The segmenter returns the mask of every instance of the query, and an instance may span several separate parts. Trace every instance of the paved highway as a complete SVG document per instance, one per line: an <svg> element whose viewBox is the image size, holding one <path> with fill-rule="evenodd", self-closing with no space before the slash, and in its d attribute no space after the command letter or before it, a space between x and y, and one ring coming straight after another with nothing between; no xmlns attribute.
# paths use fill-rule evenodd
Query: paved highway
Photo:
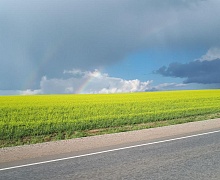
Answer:
<svg viewBox="0 0 220 180"><path fill-rule="evenodd" d="M141 179L170 180L174 179L183 180L187 179L192 180L208 180L220 180L220 130L208 132L191 136L177 137L155 141L151 141L126 147L119 149L115 149L108 151L94 153L81 156L76 156L70 157L65 160L58 160L54 162L49 161L49 162L41 164L31 164L23 167L19 167L11 169L5 169L1 168L0 175L0 179L3 180L13 179L24 180L37 179L35 180L50 179L60 180L79 179Z"/></svg>

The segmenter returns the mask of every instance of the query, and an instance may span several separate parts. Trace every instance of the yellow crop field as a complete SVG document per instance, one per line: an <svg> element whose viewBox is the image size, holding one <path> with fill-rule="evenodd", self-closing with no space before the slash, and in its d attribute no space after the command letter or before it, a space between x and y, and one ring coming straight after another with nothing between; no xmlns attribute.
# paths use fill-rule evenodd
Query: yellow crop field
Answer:
<svg viewBox="0 0 220 180"><path fill-rule="evenodd" d="M70 136L76 131L89 130L104 128L115 127L159 121L169 120L186 117L209 114L218 113L220 112L220 90L193 90L191 91L178 91L156 92L133 93L121 94L107 94L85 95L46 95L24 96L0 96L0 136L1 148L6 141L20 141L24 138L38 136L64 133Z"/></svg>

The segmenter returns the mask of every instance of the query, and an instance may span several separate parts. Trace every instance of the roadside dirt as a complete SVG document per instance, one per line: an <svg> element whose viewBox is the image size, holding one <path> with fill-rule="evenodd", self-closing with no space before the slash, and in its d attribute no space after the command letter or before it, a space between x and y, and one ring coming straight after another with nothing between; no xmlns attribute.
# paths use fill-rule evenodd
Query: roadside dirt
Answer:
<svg viewBox="0 0 220 180"><path fill-rule="evenodd" d="M176 125L162 127L135 131L125 132L113 134L109 134L75 139L50 142L38 144L13 147L9 147L0 149L0 163L10 162L29 159L34 158L42 158L46 156L51 156L60 154L76 152L81 153L79 152L95 149L104 148L110 146L116 146L122 144L127 144L142 141L146 141L174 136L186 135L191 133L195 133L210 130L216 129L220 129L220 119L212 119L214 120L209 120Z"/></svg>

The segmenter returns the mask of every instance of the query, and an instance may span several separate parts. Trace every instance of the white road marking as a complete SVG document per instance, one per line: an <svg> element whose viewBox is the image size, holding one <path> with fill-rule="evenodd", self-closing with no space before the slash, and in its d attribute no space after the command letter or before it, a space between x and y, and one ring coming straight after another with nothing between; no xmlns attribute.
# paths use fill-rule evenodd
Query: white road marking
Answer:
<svg viewBox="0 0 220 180"><path fill-rule="evenodd" d="M27 164L15 166L4 168L0 169L0 171L8 170L13 169L25 167L37 165L49 163L54 162L62 161L72 159L88 156L90 156L104 153L117 151L122 150L134 148L139 147L151 145L156 144L168 142L179 140L195 137L211 134L218 133L220 132L220 130L216 130L218 131L214 131L198 134L192 135L176 138L170 139L159 141L148 143L141 144L137 145L130 146L119 148L113 149L97 152L85 154L74 156L63 158L51 160L39 162Z"/></svg>

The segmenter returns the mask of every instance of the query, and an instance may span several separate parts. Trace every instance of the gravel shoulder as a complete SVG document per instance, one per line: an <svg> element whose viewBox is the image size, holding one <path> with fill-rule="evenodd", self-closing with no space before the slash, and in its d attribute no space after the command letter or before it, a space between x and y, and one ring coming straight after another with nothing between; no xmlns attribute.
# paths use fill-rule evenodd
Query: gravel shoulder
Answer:
<svg viewBox="0 0 220 180"><path fill-rule="evenodd" d="M110 147L115 147L127 144L132 144L139 142L147 142L155 140L160 139L171 137L176 137L194 133L196 133L220 129L220 119L215 119L202 121L162 127L149 129L111 134L101 135L82 138L78 138L74 139L57 141L51 142L28 145L14 147L0 148L0 163L8 163L16 161L23 161L29 159L39 158L43 159L48 156L55 156L61 154L65 154L72 153L79 154L83 152L91 152L96 149L101 149Z"/></svg>

